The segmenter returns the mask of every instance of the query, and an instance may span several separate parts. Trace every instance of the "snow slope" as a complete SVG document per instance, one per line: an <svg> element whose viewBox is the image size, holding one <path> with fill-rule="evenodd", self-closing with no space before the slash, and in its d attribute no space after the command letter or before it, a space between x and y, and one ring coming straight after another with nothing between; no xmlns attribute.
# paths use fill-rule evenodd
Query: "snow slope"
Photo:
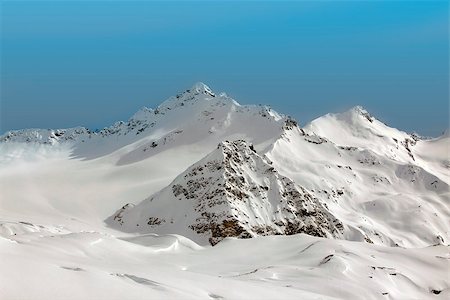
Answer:
<svg viewBox="0 0 450 300"><path fill-rule="evenodd" d="M295 121L264 106L241 105L224 94L217 94L200 82L154 109L143 108L125 122L120 122L97 132L84 128L52 130L33 129L10 132L0 137L0 299L138 299L142 298L203 299L381 299L444 299L449 297L449 186L450 182L449 135L427 140L388 127L358 107L342 114L329 114L300 129ZM320 238L303 235L257 237L264 234L306 232L328 237ZM121 225L113 220L120 208L129 203ZM224 163L223 169L205 172L205 164ZM189 225L206 225L204 233L197 234ZM167 220L159 224L148 225L150 216ZM287 223L305 224L286 232ZM229 233L230 228L244 228L239 234ZM201 218L203 213L214 213L222 216ZM208 200L201 197L225 189ZM249 239L234 239L226 236L253 237ZM303 230L307 223L317 230ZM219 234L214 237L214 221ZM210 237L215 247L208 246Z"/></svg>
<svg viewBox="0 0 450 300"><path fill-rule="evenodd" d="M418 140L403 132L390 128L378 121L361 108L357 107L342 114L330 114L315 120L303 128L295 128L283 134L266 154L274 163L274 167L281 173L313 192L315 196L327 203L331 212L344 223L346 239L372 242L392 246L421 247L438 243L448 244L450 240L449 169L445 162L445 154L442 148L448 145L448 141ZM423 148L433 143L437 143L435 149L442 156L425 156Z"/></svg>
<svg viewBox="0 0 450 300"><path fill-rule="evenodd" d="M437 246L418 249L408 249L376 246L369 244L319 238L303 235L262 237L244 240L228 238L214 247L201 247L180 236L164 236L146 235L122 238L99 232L47 233L26 233L0 237L0 299L198 299L447 299L450 294L448 271L450 258L447 246Z"/></svg>

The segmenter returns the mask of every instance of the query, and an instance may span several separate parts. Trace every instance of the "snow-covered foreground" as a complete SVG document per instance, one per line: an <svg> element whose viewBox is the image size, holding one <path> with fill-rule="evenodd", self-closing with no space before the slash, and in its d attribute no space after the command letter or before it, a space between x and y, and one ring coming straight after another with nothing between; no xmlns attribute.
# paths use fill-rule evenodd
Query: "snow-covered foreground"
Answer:
<svg viewBox="0 0 450 300"><path fill-rule="evenodd" d="M447 299L450 295L448 280L450 256L445 246L433 246L421 249L407 249L378 246L355 242L317 238L305 235L260 237L246 240L227 239L215 246L202 247L181 236L170 235L164 236L145 235L133 237L119 238L105 233L93 232L67 233L60 229L35 228L38 232L31 233L31 225L15 224L16 229L21 226L26 233L6 238L0 238L0 299L7 299L325 299L425 299L437 296L441 299Z"/></svg>
<svg viewBox="0 0 450 300"><path fill-rule="evenodd" d="M200 82L189 90L167 100L156 109L141 109L127 122L119 122L99 132L92 132L84 128L53 130L32 129L10 132L0 137L0 299L335 299L447 299L450 295L450 180L449 133L433 139L423 139L384 125L358 106L342 114L328 114L300 128L294 120L263 106L242 106L224 94L217 95ZM312 237L304 233L328 238Z"/></svg>

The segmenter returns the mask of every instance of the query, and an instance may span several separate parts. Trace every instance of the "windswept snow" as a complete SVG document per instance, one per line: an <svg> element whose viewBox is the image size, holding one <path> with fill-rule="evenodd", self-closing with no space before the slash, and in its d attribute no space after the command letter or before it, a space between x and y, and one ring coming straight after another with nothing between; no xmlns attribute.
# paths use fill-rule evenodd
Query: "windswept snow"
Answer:
<svg viewBox="0 0 450 300"><path fill-rule="evenodd" d="M32 129L8 132L0 137L0 299L338 299L447 299L450 295L449 261L450 225L450 179L449 134L428 140L387 126L359 106L343 113L325 115L300 128L295 120L260 105L241 105L223 93L216 93L201 82L191 88L165 101L155 109L143 108L127 120L95 132L82 127L70 129Z"/></svg>
<svg viewBox="0 0 450 300"><path fill-rule="evenodd" d="M437 246L418 249L408 249L376 246L369 244L319 238L303 235L262 237L244 240L227 239L213 247L201 247L180 236L159 236L145 235L133 238L120 238L97 232L79 232L40 236L25 234L0 238L0 295L2 299L204 299L426 299L446 299L450 294L448 279L449 257L447 246Z"/></svg>

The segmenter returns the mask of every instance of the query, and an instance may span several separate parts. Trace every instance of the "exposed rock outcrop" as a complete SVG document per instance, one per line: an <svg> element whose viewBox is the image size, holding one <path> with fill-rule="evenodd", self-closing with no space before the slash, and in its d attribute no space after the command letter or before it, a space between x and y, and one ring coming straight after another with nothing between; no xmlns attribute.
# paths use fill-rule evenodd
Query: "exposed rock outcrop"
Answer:
<svg viewBox="0 0 450 300"><path fill-rule="evenodd" d="M226 141L219 144L216 150L181 174L166 188L135 206L125 206L107 221L113 226L129 231L182 234L200 243L210 242L213 246L226 237L249 238L259 235L288 235L302 233L324 237L337 237L342 233L343 225L328 211L326 207L307 190L298 186L290 179L281 175L271 166L271 162L257 153L251 145L241 140L230 142Z"/></svg>

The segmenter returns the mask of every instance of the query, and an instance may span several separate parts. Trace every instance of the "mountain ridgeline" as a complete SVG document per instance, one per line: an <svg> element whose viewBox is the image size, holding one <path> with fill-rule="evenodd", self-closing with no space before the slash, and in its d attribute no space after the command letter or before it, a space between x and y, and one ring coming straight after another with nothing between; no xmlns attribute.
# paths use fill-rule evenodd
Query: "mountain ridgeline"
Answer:
<svg viewBox="0 0 450 300"><path fill-rule="evenodd" d="M217 94L204 84L198 83L191 88L165 101L155 109L142 108L126 122L120 122L98 131L92 131L83 127L67 129L31 129L8 132L0 137L0 147L6 153L18 145L23 149L30 149L28 155L40 155L51 156L67 149L70 159L88 162L94 160L108 164L120 175L104 175L119 182L126 177L135 178L137 182L119 191L105 190L104 197L114 199L106 204L95 198L100 218L114 229L130 233L180 234L198 243L215 245L226 238L250 238L262 235L289 235L301 233L322 237L359 241L390 246L419 247L450 243L449 228L450 210L449 205L450 163L448 155L449 134L428 140L391 128L378 120L361 107L355 107L343 113L325 115L301 127L291 118L262 105L241 105L224 93ZM4 155L3 161L15 160L16 154ZM91 205L77 200L73 205L83 207ZM158 187L145 188L152 182L158 182ZM132 192L134 184L139 188L139 192Z"/></svg>

